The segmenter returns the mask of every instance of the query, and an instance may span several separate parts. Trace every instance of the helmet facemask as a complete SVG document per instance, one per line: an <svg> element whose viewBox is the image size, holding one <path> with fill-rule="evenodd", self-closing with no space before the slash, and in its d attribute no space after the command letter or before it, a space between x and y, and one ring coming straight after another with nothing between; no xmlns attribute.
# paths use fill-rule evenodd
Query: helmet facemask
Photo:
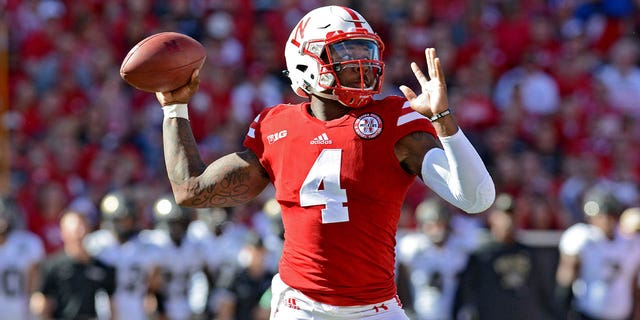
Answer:
<svg viewBox="0 0 640 320"><path fill-rule="evenodd" d="M362 107L370 102L371 96L380 92L384 65L380 58L380 49L377 42L371 39L348 39L326 44L322 57L323 63L320 67L320 73L319 86L332 92L342 104L354 108Z"/></svg>
<svg viewBox="0 0 640 320"><path fill-rule="evenodd" d="M190 217L187 211L183 209L174 201L173 196L167 195L158 199L153 206L154 216L157 228L165 231L170 237L174 244L180 246L186 234L190 222Z"/></svg>
<svg viewBox="0 0 640 320"><path fill-rule="evenodd" d="M382 85L384 66L382 60L383 44L379 36L375 34L364 18L352 9L336 6L329 6L315 9L302 18L291 34L285 48L285 56L287 63L287 73L292 82L291 86L295 93L302 97L317 96L338 101L347 107L356 108L364 107L372 100L372 96L379 93Z"/></svg>
<svg viewBox="0 0 640 320"><path fill-rule="evenodd" d="M117 192L113 192L106 195L101 202L100 208L104 222L103 222L105 229L111 229L122 244L126 242L138 233L136 205L132 197L123 193Z"/></svg>

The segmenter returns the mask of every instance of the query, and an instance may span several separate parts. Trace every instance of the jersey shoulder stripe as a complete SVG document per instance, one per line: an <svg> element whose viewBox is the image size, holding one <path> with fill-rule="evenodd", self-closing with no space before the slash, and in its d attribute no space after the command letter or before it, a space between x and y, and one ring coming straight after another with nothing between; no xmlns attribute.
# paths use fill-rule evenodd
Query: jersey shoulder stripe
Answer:
<svg viewBox="0 0 640 320"><path fill-rule="evenodd" d="M401 114L398 118L397 123L396 125L399 126L404 125L410 122L418 120L426 120L427 118L419 113L415 111L411 108L409 101L405 101L402 107Z"/></svg>
<svg viewBox="0 0 640 320"><path fill-rule="evenodd" d="M250 126L247 133L247 137L254 139L256 138L256 130L259 126L261 121L276 114L284 112L292 112L290 111L297 112L293 109L298 109L296 107L300 105L283 104L278 105L266 108L259 114L255 117Z"/></svg>
<svg viewBox="0 0 640 320"><path fill-rule="evenodd" d="M435 137L437 137L435 130L431 122L428 118L413 110L406 98L398 96L388 96L383 99L377 101L375 109L376 111L380 112L383 118L388 120L388 125L392 127L395 125L396 130L394 130L396 138L398 138L415 131L423 131L428 133Z"/></svg>

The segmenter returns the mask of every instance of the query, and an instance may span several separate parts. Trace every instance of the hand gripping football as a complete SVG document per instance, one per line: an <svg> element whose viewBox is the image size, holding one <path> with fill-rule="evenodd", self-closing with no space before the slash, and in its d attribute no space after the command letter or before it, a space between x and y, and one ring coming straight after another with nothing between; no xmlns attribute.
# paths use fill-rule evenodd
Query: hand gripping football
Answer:
<svg viewBox="0 0 640 320"><path fill-rule="evenodd" d="M125 81L137 89L149 92L165 92L174 90L188 83L193 71L202 67L206 57L206 52L203 46L196 40L186 35L174 32L161 32L150 36L140 41L130 50L121 64L120 75Z"/></svg>

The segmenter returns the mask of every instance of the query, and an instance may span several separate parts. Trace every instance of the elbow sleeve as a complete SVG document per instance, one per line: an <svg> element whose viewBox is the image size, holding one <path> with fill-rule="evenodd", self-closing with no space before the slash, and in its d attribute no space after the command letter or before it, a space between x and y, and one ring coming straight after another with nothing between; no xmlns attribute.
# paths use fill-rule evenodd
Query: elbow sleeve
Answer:
<svg viewBox="0 0 640 320"><path fill-rule="evenodd" d="M468 213L477 213L485 211L492 205L495 198L495 187L493 181L479 155L460 129L455 135L440 138L444 149L435 148L428 151L423 160L421 171L424 183L444 199Z"/></svg>

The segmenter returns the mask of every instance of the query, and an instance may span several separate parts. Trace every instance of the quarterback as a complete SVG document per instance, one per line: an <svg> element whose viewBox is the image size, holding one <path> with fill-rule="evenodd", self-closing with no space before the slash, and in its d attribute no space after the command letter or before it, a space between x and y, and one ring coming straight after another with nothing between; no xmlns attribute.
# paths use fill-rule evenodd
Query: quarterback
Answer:
<svg viewBox="0 0 640 320"><path fill-rule="evenodd" d="M394 278L395 237L402 204L409 187L417 176L438 195L468 213L479 213L489 208L495 197L494 184L477 152L459 128L449 108L445 79L434 48L425 49L427 68L426 74L413 62L410 67L422 87L419 95L406 86L399 87L405 97L374 98L380 91L384 75L383 42L361 15L352 9L338 6L316 8L303 17L292 31L285 47L286 71L296 94L309 99L306 103L277 105L265 109L253 120L244 141L245 150L226 155L208 165L201 159L190 128L187 104L199 86L198 70L194 72L190 83L174 91L155 94L164 111L163 136L166 167L176 201L181 205L197 207L231 207L254 199L270 182L275 187L277 200L282 208L285 240L279 271L272 283L271 319L408 319L397 296Z"/></svg>

